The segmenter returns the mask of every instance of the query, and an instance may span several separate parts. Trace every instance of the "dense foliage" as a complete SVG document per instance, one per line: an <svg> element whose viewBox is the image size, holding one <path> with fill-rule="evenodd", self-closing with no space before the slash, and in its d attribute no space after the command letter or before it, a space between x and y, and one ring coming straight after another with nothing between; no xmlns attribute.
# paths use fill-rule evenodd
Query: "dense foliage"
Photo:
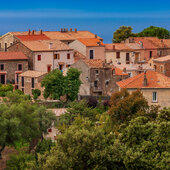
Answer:
<svg viewBox="0 0 170 170"><path fill-rule="evenodd" d="M165 108L161 110L157 107L153 106L149 106L146 100L140 91L137 91L130 94L125 90L113 94L109 103L105 104L99 101L96 107L91 107L88 103L88 101L83 100L79 102L71 102L66 113L57 120L57 127L60 132L57 136L55 144L53 142L44 140L39 142L35 151L30 157L26 155L24 160L22 154L12 158L11 159L8 164L9 167L27 167L32 170L49 169L109 169L167 169L169 168L170 146L170 108Z"/></svg>
<svg viewBox="0 0 170 170"><path fill-rule="evenodd" d="M5 85L0 84L0 97L5 97L7 93L7 92L11 91L12 93L13 89L13 86L11 84Z"/></svg>
<svg viewBox="0 0 170 170"><path fill-rule="evenodd" d="M74 68L70 68L68 71L66 76L64 76L62 72L59 70L54 70L50 73L46 75L41 84L43 88L44 86L45 88L44 93L44 97L47 98L57 99L59 100L62 96L66 95L66 99L72 101L74 101L76 98L79 91L79 88L81 84L81 82L79 78L80 76L80 72L76 69Z"/></svg>
<svg viewBox="0 0 170 170"><path fill-rule="evenodd" d="M114 32L113 37L113 43L119 43L125 40L130 37L158 37L160 39L169 39L170 37L170 31L164 28L153 26L151 26L138 33L133 33L132 31L132 27L128 26L122 26Z"/></svg>

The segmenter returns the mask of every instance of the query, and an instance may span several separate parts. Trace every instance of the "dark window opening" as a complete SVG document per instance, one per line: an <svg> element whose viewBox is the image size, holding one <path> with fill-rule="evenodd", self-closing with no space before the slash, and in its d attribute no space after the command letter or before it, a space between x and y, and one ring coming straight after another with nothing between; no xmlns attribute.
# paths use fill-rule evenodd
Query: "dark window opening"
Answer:
<svg viewBox="0 0 170 170"><path fill-rule="evenodd" d="M129 53L126 53L126 64L130 64L130 60Z"/></svg>
<svg viewBox="0 0 170 170"><path fill-rule="evenodd" d="M70 59L70 53L67 54L67 59Z"/></svg>
<svg viewBox="0 0 170 170"><path fill-rule="evenodd" d="M152 58L152 51L150 51L149 57Z"/></svg>
<svg viewBox="0 0 170 170"><path fill-rule="evenodd" d="M4 64L0 64L0 70L3 71L4 69Z"/></svg>
<svg viewBox="0 0 170 170"><path fill-rule="evenodd" d="M92 50L90 50L90 59L94 59L94 51Z"/></svg>
<svg viewBox="0 0 170 170"><path fill-rule="evenodd" d="M24 77L22 77L22 87L24 87Z"/></svg>
<svg viewBox="0 0 170 170"><path fill-rule="evenodd" d="M94 81L94 87L98 87L98 81Z"/></svg>
<svg viewBox="0 0 170 170"><path fill-rule="evenodd" d="M7 51L7 43L5 43L5 51Z"/></svg>
<svg viewBox="0 0 170 170"><path fill-rule="evenodd" d="M33 77L32 79L32 88L34 88L35 87L34 82L35 82Z"/></svg>
<svg viewBox="0 0 170 170"><path fill-rule="evenodd" d="M18 71L21 71L22 69L22 64L18 64Z"/></svg>
<svg viewBox="0 0 170 170"><path fill-rule="evenodd" d="M38 61L41 61L41 55L38 55L37 58Z"/></svg>
<svg viewBox="0 0 170 170"><path fill-rule="evenodd" d="M120 57L120 52L116 52L116 58L119 59Z"/></svg>

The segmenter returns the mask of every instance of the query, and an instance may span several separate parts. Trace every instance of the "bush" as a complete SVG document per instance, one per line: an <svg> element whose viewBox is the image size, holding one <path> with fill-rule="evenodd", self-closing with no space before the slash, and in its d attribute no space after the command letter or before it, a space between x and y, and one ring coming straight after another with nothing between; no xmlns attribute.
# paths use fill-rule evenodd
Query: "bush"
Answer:
<svg viewBox="0 0 170 170"><path fill-rule="evenodd" d="M38 89L33 89L32 92L34 100L35 100L41 95L41 91Z"/></svg>
<svg viewBox="0 0 170 170"><path fill-rule="evenodd" d="M89 107L93 107L93 108L97 107L98 103L97 99L93 97L91 97L87 100L89 101L87 102Z"/></svg>
<svg viewBox="0 0 170 170"><path fill-rule="evenodd" d="M11 91L12 93L13 89L13 87L10 83L9 85L1 85L0 88L0 95L1 97L5 97L7 92Z"/></svg>
<svg viewBox="0 0 170 170"><path fill-rule="evenodd" d="M22 170L28 168L28 162L32 161L36 160L35 159L34 155L25 153L26 152L21 152L18 154L14 154L10 156L10 160L7 161L7 170L17 170L21 169Z"/></svg>

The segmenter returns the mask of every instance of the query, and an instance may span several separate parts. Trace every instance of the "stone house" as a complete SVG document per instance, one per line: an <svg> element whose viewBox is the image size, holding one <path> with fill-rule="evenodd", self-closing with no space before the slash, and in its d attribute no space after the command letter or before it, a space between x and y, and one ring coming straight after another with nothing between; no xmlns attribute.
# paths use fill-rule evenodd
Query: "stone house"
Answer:
<svg viewBox="0 0 170 170"><path fill-rule="evenodd" d="M55 40L59 40L67 44L71 43L72 42L78 38L92 38L96 37L102 41L103 39L100 37L88 31L78 31L77 29L73 30L72 29L68 30L67 28L63 28L59 31L41 31L43 30L37 31L33 30L29 30L25 32L9 32L0 37L0 51L7 51L7 48L19 41L27 41L44 40L48 40L50 39Z"/></svg>
<svg viewBox="0 0 170 170"><path fill-rule="evenodd" d="M98 59L92 59L94 60L88 59L84 60L79 60L70 67L76 68L81 71L80 80L81 78L82 83L80 87L79 95L83 96L87 95L96 96L101 95L105 96L109 96L114 92L118 90L118 87L116 86L116 82L126 78L128 77L128 74L123 73L123 71L117 68L115 68L112 66L105 64L102 60Z"/></svg>
<svg viewBox="0 0 170 170"><path fill-rule="evenodd" d="M28 41L43 40L48 40L51 38L49 38L44 34L43 34L41 29L39 33L35 33L34 29L31 33L30 29L28 32L9 32L6 34L0 37L0 51L7 51L7 48L18 42L23 41Z"/></svg>
<svg viewBox="0 0 170 170"><path fill-rule="evenodd" d="M111 44L105 44L105 55L106 63L112 63L113 65L120 64L118 65L125 64L129 65L132 64L136 64L141 61L141 48L139 44L135 43L128 44L122 43L115 43Z"/></svg>
<svg viewBox="0 0 170 170"><path fill-rule="evenodd" d="M169 54L170 54L170 40L164 39L159 39L156 37L131 37L126 40L125 41L126 44L137 43L141 46L141 60L145 60L147 63L150 59L154 59L160 57L165 56ZM151 66L153 66L152 63L151 64L150 62Z"/></svg>
<svg viewBox="0 0 170 170"><path fill-rule="evenodd" d="M44 88L41 87L41 82L44 77L47 73L48 72L41 72L29 70L19 75L19 79L18 88L19 89L25 93L26 94L28 94L32 96L32 90L35 89L39 89L41 92L41 96L38 98L43 99L43 92Z"/></svg>
<svg viewBox="0 0 170 170"><path fill-rule="evenodd" d="M169 78L162 74L154 71L148 71L144 73L142 73L140 74L128 79L117 82L117 84L119 88L119 90L125 88L130 92L130 93L139 89L140 89L143 94L143 95L147 100L150 106L151 105L158 105L162 107L170 107L170 78Z"/></svg>
<svg viewBox="0 0 170 170"><path fill-rule="evenodd" d="M168 56L158 58L153 60L153 63L155 71L163 74L168 77L170 77L170 55L166 55Z"/></svg>
<svg viewBox="0 0 170 170"><path fill-rule="evenodd" d="M3 84L9 83L16 84L17 86L18 82L18 75L22 73L23 72L28 70L28 58L21 52L0 52L0 83Z"/></svg>
<svg viewBox="0 0 170 170"><path fill-rule="evenodd" d="M96 38L80 38L76 40L69 44L70 48L71 48L77 51L83 55L86 56L86 59L100 59L104 61L105 61L105 46L102 41Z"/></svg>
<svg viewBox="0 0 170 170"><path fill-rule="evenodd" d="M51 70L58 69L63 70L70 66L70 65L74 63L74 53L72 49L67 45L58 40L39 40L35 41L25 41L19 42L15 44L8 48L8 51L22 51L29 59L29 69L32 70L43 72L50 72Z"/></svg>

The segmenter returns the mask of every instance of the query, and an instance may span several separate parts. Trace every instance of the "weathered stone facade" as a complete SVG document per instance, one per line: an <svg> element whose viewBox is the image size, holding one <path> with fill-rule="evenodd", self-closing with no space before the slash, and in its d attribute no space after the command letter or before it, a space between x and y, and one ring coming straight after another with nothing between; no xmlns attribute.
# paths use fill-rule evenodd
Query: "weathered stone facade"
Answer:
<svg viewBox="0 0 170 170"><path fill-rule="evenodd" d="M7 51L7 48L10 47L10 46L18 41L19 41L13 34L9 33L6 34L1 37L0 38L0 51Z"/></svg>
<svg viewBox="0 0 170 170"><path fill-rule="evenodd" d="M30 94L28 95L32 96L32 90L35 89L39 89L41 92L41 96L38 98L42 99L44 98L43 95L44 88L42 87L41 86L41 82L44 77L47 73L43 73L42 75L37 77L36 75L35 77L33 72L31 77L31 74L30 76L26 76L24 75L25 73L22 74L20 74L19 77L19 81L18 88L26 94ZM22 76L24 79L24 84L22 84ZM34 83L32 82L33 80L31 79L34 79Z"/></svg>
<svg viewBox="0 0 170 170"><path fill-rule="evenodd" d="M17 42L19 43L16 43L11 46L7 49L7 51L14 52L23 52L28 58L28 68L29 70L33 70L33 51L32 51L21 43L22 42Z"/></svg>
<svg viewBox="0 0 170 170"><path fill-rule="evenodd" d="M113 92L118 91L118 86L117 88L116 82L126 78L129 76L127 75L118 75L114 74L112 69L111 67L107 67L97 68L99 67L93 68L89 67L83 60L79 60L70 67L76 68L81 71L81 75L80 78L82 82L81 87L80 85L79 95L90 95L95 96L99 95L110 96Z"/></svg>
<svg viewBox="0 0 170 170"><path fill-rule="evenodd" d="M2 71L0 71L0 74L5 74L5 82L8 83L17 84L17 75L23 72L28 70L28 61L26 60L11 60L9 61L0 61L0 64L4 64L4 70ZM18 64L22 64L22 70L19 70L18 68Z"/></svg>

